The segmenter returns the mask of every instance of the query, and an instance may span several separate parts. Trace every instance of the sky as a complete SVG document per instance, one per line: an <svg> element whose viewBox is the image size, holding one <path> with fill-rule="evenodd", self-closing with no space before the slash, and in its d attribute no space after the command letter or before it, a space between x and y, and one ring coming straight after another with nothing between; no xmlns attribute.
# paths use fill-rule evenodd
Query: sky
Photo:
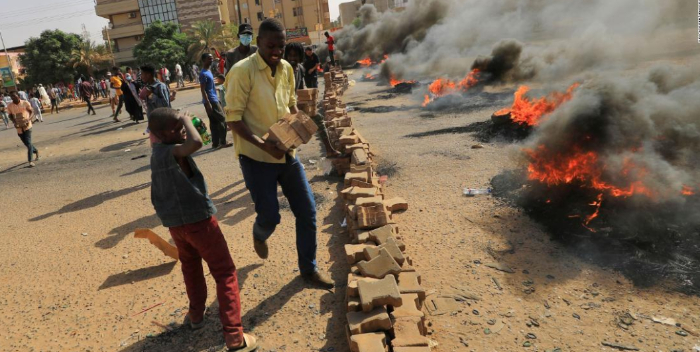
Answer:
<svg viewBox="0 0 700 352"><path fill-rule="evenodd" d="M37 37L45 30L59 29L66 32L81 33L83 23L93 41L99 42L103 41L101 31L109 21L96 15L94 11L94 0L0 0L0 32L7 47L21 46L31 37ZM331 19L335 21L339 16L339 4L349 0L329 0Z"/></svg>

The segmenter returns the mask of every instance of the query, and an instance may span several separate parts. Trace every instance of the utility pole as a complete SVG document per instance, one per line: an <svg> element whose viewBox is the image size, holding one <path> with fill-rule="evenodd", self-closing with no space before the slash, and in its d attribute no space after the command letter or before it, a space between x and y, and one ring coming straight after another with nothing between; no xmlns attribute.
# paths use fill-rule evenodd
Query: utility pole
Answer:
<svg viewBox="0 0 700 352"><path fill-rule="evenodd" d="M115 60L114 58L114 54L112 50L111 42L108 29L107 27L103 27L103 30L107 37L107 41L109 50L111 55L112 61L112 66L116 66Z"/></svg>
<svg viewBox="0 0 700 352"><path fill-rule="evenodd" d="M242 23L242 16L241 9L240 0L236 0L237 2L238 21L238 23L239 27Z"/></svg>
<svg viewBox="0 0 700 352"><path fill-rule="evenodd" d="M7 50L5 46L4 40L0 31L0 40L2 43L3 49L5 53L9 68L11 80L16 90L17 86L12 68L12 62Z"/></svg>

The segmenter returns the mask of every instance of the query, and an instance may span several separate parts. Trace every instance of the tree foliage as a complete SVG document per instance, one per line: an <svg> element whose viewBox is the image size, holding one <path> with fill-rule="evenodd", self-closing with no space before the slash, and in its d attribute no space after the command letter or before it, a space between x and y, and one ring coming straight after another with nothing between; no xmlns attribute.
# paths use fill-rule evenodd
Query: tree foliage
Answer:
<svg viewBox="0 0 700 352"><path fill-rule="evenodd" d="M83 38L78 48L74 49L72 53L72 67L77 69L80 68L84 69L88 76L92 76L95 70L107 69L110 65L112 61L112 56L108 51L104 44L97 45L87 38Z"/></svg>
<svg viewBox="0 0 700 352"><path fill-rule="evenodd" d="M224 42L223 28L220 24L208 19L204 21L197 21L192 25L192 29L189 35L191 43L187 51L188 60L194 62L198 61L203 53L212 51L210 49L215 46L221 47ZM218 51L226 51L219 48Z"/></svg>
<svg viewBox="0 0 700 352"><path fill-rule="evenodd" d="M180 32L178 25L173 23L164 23L157 21L147 27L142 41L134 47L134 56L137 60L139 64L152 64L157 67L165 66L171 69L178 63L185 63L187 49L191 44L191 39L185 34Z"/></svg>
<svg viewBox="0 0 700 352"><path fill-rule="evenodd" d="M59 30L46 30L40 34L38 38L34 37L29 39L25 44L26 46L25 53L20 56L20 61L22 65L26 70L27 75L23 81L27 85L55 83L60 82L71 82L74 78L75 71L71 64L74 51L79 49L82 39L78 35L64 32Z"/></svg>

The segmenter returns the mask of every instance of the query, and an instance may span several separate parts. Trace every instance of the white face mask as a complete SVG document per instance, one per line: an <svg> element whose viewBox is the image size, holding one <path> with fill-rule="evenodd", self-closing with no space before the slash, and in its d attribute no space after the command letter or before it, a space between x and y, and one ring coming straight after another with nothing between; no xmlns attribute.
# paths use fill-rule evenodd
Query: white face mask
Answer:
<svg viewBox="0 0 700 352"><path fill-rule="evenodd" d="M240 41L243 46L247 46L251 44L252 42L252 34L244 34L240 35Z"/></svg>

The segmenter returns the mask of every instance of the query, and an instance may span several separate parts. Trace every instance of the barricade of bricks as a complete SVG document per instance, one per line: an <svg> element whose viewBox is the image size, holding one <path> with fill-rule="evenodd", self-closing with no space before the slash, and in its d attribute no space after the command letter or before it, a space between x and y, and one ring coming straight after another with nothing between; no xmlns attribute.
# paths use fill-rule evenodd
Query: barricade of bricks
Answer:
<svg viewBox="0 0 700 352"><path fill-rule="evenodd" d="M345 245L346 259L351 266L346 293L347 317L347 340L352 352L430 352L429 340L426 336L425 316L422 310L426 295L421 283L421 277L412 266L411 258L406 253L406 248L399 231L399 226L391 215L396 212L409 210L407 202L401 198L386 199L384 186L379 175L375 172L376 166L369 142L355 129L342 100L343 93L348 87L347 75L338 68L324 74L325 90L322 102L324 122L330 145L342 155L331 160L335 170L344 177L341 196L344 201L344 210L349 243Z"/></svg>

